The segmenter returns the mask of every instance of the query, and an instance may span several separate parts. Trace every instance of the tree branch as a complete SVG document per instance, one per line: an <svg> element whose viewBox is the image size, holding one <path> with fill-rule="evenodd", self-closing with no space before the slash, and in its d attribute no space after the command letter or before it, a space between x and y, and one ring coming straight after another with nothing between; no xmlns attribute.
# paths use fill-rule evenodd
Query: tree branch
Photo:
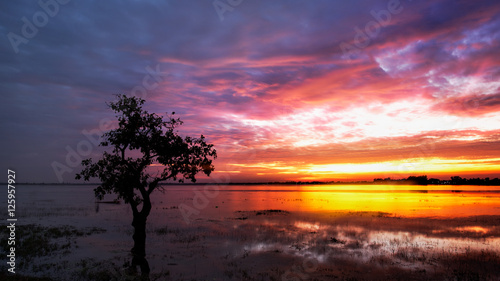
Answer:
<svg viewBox="0 0 500 281"><path fill-rule="evenodd" d="M130 204L134 217L135 216L139 213L137 207L137 203L132 199L129 204Z"/></svg>

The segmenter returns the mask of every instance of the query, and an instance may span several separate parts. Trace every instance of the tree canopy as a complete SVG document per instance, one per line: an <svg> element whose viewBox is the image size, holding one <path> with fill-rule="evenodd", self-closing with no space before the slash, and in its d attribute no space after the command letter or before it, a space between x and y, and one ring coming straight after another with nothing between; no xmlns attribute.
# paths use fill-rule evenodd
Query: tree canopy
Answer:
<svg viewBox="0 0 500 281"><path fill-rule="evenodd" d="M85 169L75 177L78 179L82 178L87 181L91 178L96 177L100 179L101 183L95 190L96 197L102 199L105 194L116 194L127 203L139 204L144 200L144 196L152 193L158 186L159 182L169 180L182 182L187 179L196 182L195 176L199 171L209 175L214 169L211 158L216 159L216 151L211 144L207 144L203 135L199 138L183 137L179 136L176 128L184 123L178 118L173 118L175 111L166 120L154 113L150 113L142 108L145 100L135 97L127 97L121 94L118 101L107 104L117 115L119 127L104 134L104 140L100 146L113 146L112 152L103 152L103 158L94 163L91 159L82 160ZM153 175L146 169L152 165L163 167L161 171Z"/></svg>

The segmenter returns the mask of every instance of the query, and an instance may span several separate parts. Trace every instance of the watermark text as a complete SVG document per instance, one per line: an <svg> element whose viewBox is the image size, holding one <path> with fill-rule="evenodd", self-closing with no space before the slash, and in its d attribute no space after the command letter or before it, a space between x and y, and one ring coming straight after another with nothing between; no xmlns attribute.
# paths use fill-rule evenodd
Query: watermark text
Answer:
<svg viewBox="0 0 500 281"><path fill-rule="evenodd" d="M8 223L7 228L9 229L9 233L7 242L8 246L7 257L7 263L9 266L8 271L11 273L15 273L16 263L16 222L17 220L15 215L16 209L16 202L15 189L16 176L15 171L8 169L8 181L7 192L8 196L7 205L8 216L7 221Z"/></svg>

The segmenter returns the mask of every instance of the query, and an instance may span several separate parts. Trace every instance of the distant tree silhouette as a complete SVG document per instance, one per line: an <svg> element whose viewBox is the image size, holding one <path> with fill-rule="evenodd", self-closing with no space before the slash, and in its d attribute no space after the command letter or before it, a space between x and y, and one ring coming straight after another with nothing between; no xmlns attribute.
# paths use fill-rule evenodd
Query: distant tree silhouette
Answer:
<svg viewBox="0 0 500 281"><path fill-rule="evenodd" d="M451 179L451 184L454 185L461 185L466 183L467 181L467 180L462 178L459 176L452 176Z"/></svg>
<svg viewBox="0 0 500 281"><path fill-rule="evenodd" d="M186 179L196 182L195 175L200 171L208 175L215 169L211 160L216 158L216 151L211 144L207 144L203 135L199 138L182 137L177 134L176 128L183 123L179 118L174 119L171 114L165 122L161 116L146 111L142 107L145 101L141 98L118 95L118 101L107 104L117 115L119 127L104 134L101 146L114 148L111 152L104 152L101 159L94 163L91 158L82 161L84 169L76 175L76 179L83 179L88 182L91 178L99 178L102 183L94 190L96 197L102 201L104 194L116 194L118 198L123 200L130 205L133 215L132 227L134 227L132 255L132 269L135 270L139 264L143 276L148 276L150 269L147 261L145 248L146 236L146 222L152 208L150 196L158 188L161 181L170 180L182 182ZM161 172L151 173L150 164L161 164Z"/></svg>
<svg viewBox="0 0 500 281"><path fill-rule="evenodd" d="M487 177L483 179L481 178L471 178L469 179L458 176L453 176L448 180L442 180L434 178L428 179L426 175L422 176L410 176L406 179L376 178L373 181L373 183L378 184L402 184L425 185L429 184L434 185L481 185L496 186L500 186L500 179L498 178L491 179Z"/></svg>
<svg viewBox="0 0 500 281"><path fill-rule="evenodd" d="M428 183L428 179L426 175L422 176L409 176L407 179L408 182L419 185L427 185Z"/></svg>
<svg viewBox="0 0 500 281"><path fill-rule="evenodd" d="M428 180L428 184L435 185L441 184L441 180L435 178L431 178L429 179Z"/></svg>

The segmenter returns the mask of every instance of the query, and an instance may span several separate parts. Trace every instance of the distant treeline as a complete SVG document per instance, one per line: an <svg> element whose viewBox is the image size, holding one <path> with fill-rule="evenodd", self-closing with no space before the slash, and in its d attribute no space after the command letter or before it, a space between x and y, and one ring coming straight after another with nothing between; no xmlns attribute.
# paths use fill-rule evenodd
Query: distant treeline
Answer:
<svg viewBox="0 0 500 281"><path fill-rule="evenodd" d="M384 178L375 178L373 182L367 181L352 181L348 182L336 181L323 182L319 181L312 181L306 182L298 181L276 182L269 182L263 184L364 184L368 185L373 184L380 184L403 185L481 185L500 186L500 179L498 178L490 179L489 177L485 178L463 178L459 176L454 176L449 179L451 180L442 180L434 178L429 178L425 175L421 176L410 176L407 178L400 179Z"/></svg>
<svg viewBox="0 0 500 281"><path fill-rule="evenodd" d="M392 184L396 183L399 184L422 185L476 185L500 185L500 179L498 178L490 179L489 177L485 178L463 178L459 176L454 176L449 179L451 180L442 180L434 178L430 178L429 180L427 176L411 176L405 179L398 179L384 178L386 179L379 178L375 178L373 182L380 184Z"/></svg>

